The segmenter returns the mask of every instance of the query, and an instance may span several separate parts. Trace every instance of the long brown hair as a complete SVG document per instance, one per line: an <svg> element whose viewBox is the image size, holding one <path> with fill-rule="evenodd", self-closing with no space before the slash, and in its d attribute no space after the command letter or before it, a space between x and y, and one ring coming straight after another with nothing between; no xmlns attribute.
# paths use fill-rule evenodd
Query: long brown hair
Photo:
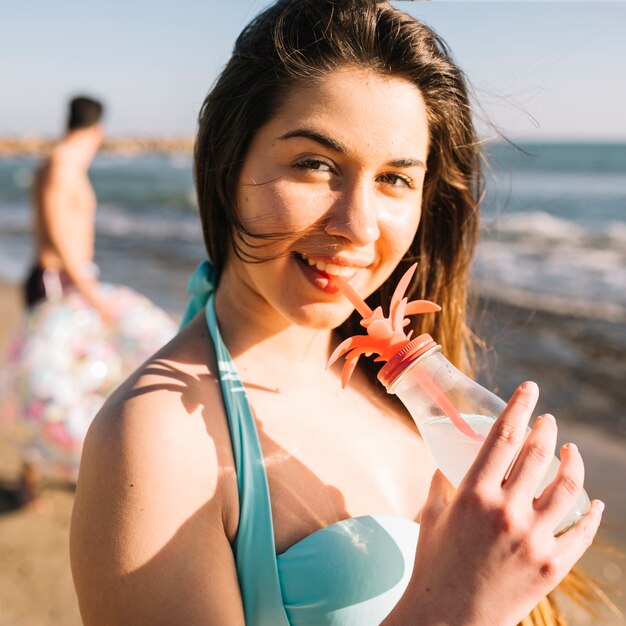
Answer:
<svg viewBox="0 0 626 626"><path fill-rule="evenodd" d="M277 112L289 89L340 67L355 66L407 79L419 89L425 99L429 128L429 150L421 222L410 250L387 283L368 298L372 306L389 303L389 289L415 259L420 263L408 296L431 299L442 305L442 313L419 320L420 331L430 331L443 346L448 358L467 371L470 333L466 325L467 275L478 232L478 201L481 189L480 156L473 126L466 85L462 72L453 62L444 42L429 28L385 2L349 0L338 2L320 0L280 1L264 11L247 26L236 41L232 57L206 99L201 111L195 153L195 178L205 241L209 254L219 273L230 250L242 254L236 235L250 236L236 214L236 183L252 136ZM355 314L338 329L343 336L363 331Z"/></svg>
<svg viewBox="0 0 626 626"><path fill-rule="evenodd" d="M205 244L219 274L230 251L246 258L239 241L259 238L247 231L237 216L237 182L249 145L256 132L277 113L290 90L340 68L357 67L408 80L418 88L425 100L429 130L429 150L420 224L409 251L388 281L367 299L371 307L388 305L393 287L414 260L420 264L407 293L410 298L428 298L442 305L441 314L422 316L415 322L417 332L430 332L442 346L447 357L464 371L471 371L473 336L466 322L468 274L478 235L478 210L482 192L481 155L472 119L467 82L443 40L430 28L384 1L368 0L280 0L258 15L242 32L236 41L232 56L206 98L201 110L195 150L194 173ZM550 596L523 623L539 626L556 626L564 623ZM338 330L342 336L361 334L360 317L355 313ZM269 233L261 237L271 238L281 233Z"/></svg>

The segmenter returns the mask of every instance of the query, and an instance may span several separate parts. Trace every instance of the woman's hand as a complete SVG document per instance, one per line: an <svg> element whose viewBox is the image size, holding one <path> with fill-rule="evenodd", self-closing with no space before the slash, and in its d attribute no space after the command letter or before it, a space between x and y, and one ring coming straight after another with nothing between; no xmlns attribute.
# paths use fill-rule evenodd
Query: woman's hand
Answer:
<svg viewBox="0 0 626 626"><path fill-rule="evenodd" d="M557 475L538 498L533 497L553 458L557 432L554 418L547 414L537 419L531 433L524 443L526 427L537 401L538 393L536 384L527 382L519 387L492 428L476 459L456 492L440 471L435 474L423 513L413 575L407 591L396 608L399 623L450 625L513 626L523 619L544 596L557 586L590 545L597 531L604 506L600 501L593 501L587 515L559 538L552 531L572 507L583 485L584 469L582 459L575 445L567 444L561 448L562 461ZM394 623L395 609L389 622Z"/></svg>

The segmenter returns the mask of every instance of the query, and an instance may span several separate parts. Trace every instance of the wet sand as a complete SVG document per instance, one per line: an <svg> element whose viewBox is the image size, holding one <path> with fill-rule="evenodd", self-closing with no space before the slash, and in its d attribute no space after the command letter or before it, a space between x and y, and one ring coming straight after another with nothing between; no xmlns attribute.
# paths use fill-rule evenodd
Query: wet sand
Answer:
<svg viewBox="0 0 626 626"><path fill-rule="evenodd" d="M593 338L593 329L580 333L581 323L574 320L564 325L562 318L524 313L502 305L490 307L485 327L498 352L497 375L485 375L487 382L505 396L522 379L533 378L542 386L542 410L553 411L559 420L561 441L576 441L586 461L587 470L586 487L591 496L603 499L607 506L599 540L605 548L593 547L581 561L582 568L602 583L613 588L611 598L626 613L626 560L614 551L626 552L626 438L611 419L612 411L624 411L625 376L619 380L624 353L614 355L618 341L610 341L611 333L597 333L604 339ZM72 583L68 555L68 534L73 498L72 490L58 486L46 488L36 506L17 509L9 487L16 480L20 460L0 438L0 482L5 488L0 490L0 626L77 626L81 623ZM7 339L21 311L18 289L11 285L0 282L0 350L3 354ZM603 609L598 617L589 617L574 607L566 607L571 626L595 625L614 626L626 624L626 620ZM579 372L573 358L569 366L562 364L564 355L569 351L585 349L598 353L587 373ZM604 385L598 389L593 382L599 380ZM491 366L495 354L490 352ZM569 384L573 378L575 391Z"/></svg>

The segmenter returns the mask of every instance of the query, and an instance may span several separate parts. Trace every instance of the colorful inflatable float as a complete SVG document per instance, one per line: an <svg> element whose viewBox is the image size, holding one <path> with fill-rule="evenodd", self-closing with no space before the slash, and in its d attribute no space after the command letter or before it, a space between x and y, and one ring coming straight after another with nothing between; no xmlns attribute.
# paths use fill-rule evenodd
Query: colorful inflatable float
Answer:
<svg viewBox="0 0 626 626"><path fill-rule="evenodd" d="M39 304L25 314L12 338L2 373L0 395L0 429L11 444L18 447L21 458L43 478L71 482L76 482L84 437L92 420L106 399L117 386L144 361L174 336L178 327L167 314L144 296L124 286L101 284L103 296L116 304L116 322L105 324L97 312L75 291L70 291L56 299Z"/></svg>

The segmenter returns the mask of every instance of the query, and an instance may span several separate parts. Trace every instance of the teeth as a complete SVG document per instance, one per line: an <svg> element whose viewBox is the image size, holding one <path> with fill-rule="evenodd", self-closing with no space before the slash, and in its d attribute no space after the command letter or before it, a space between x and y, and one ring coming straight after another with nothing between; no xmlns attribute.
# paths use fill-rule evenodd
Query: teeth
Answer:
<svg viewBox="0 0 626 626"><path fill-rule="evenodd" d="M326 268L326 272L332 275L343 275L344 270L349 270L350 268L343 267L333 264L327 264Z"/></svg>
<svg viewBox="0 0 626 626"><path fill-rule="evenodd" d="M323 261L304 257L306 261L310 266L314 266L317 270L325 272L331 275L344 277L345 278L351 278L357 271L359 269L352 266L342 266L330 263L327 263Z"/></svg>

